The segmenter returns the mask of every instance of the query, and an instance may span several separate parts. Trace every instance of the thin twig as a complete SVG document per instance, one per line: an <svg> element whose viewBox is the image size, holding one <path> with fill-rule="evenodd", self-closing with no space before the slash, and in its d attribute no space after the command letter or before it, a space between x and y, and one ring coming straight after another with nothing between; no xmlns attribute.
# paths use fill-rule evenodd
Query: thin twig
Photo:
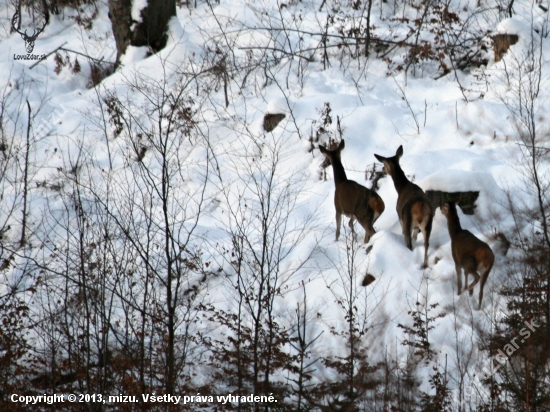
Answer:
<svg viewBox="0 0 550 412"><path fill-rule="evenodd" d="M424 122L423 126L424 128L426 127L427 111L427 102L425 98L425 105L424 118Z"/></svg>
<svg viewBox="0 0 550 412"><path fill-rule="evenodd" d="M458 102L455 102L455 112L456 126L456 130L458 130Z"/></svg>
<svg viewBox="0 0 550 412"><path fill-rule="evenodd" d="M83 53L61 47L59 49L64 51L77 54L87 58L95 62L99 63L103 63L115 65L117 64L114 62L109 62L102 59L104 58L98 59L97 59Z"/></svg>
<svg viewBox="0 0 550 412"><path fill-rule="evenodd" d="M46 58L55 53L59 50L80 55L94 62L104 64L102 63L108 64L115 65L116 63L103 60L103 58L99 59L95 58L83 53L69 49L67 49L63 47L67 42L63 43L63 44L46 55L44 59L38 61L32 65L31 64L30 69L34 68L36 65L45 60L46 60Z"/></svg>
<svg viewBox="0 0 550 412"><path fill-rule="evenodd" d="M45 61L47 57L48 57L59 50L59 49L63 47L67 42L65 42L60 46L52 51L50 53L46 54L44 59L39 60L32 65L31 65L29 69L31 69L33 68L37 65L43 61Z"/></svg>
<svg viewBox="0 0 550 412"><path fill-rule="evenodd" d="M26 147L24 169L23 192L23 207L22 230L20 242L21 247L25 245L26 229L27 206L28 186L28 172L29 162L30 142L31 116L31 108L30 104L27 99L26 102L28 109L28 120L26 138Z"/></svg>
<svg viewBox="0 0 550 412"><path fill-rule="evenodd" d="M416 125L417 133L420 134L419 123L416 115L411 106L403 89L399 84L393 75L392 77L395 83L399 89L401 93L402 97L410 111L413 117L414 121Z"/></svg>

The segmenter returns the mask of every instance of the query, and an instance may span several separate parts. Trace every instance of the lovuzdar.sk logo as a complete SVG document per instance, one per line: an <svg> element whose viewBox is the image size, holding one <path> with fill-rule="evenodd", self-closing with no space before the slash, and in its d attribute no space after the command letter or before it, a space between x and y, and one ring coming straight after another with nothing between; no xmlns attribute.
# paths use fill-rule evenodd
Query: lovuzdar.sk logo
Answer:
<svg viewBox="0 0 550 412"><path fill-rule="evenodd" d="M20 55L14 54L14 60L43 60L47 57L45 54L39 55L32 54L34 48L35 42L38 36L44 29L47 23L46 19L45 17L41 28L38 29L34 28L32 35L27 34L27 28L23 31L19 30L18 28L20 21L20 16L19 11L16 11L12 18L12 29L21 35L21 36L25 42L25 46L27 53L26 55Z"/></svg>

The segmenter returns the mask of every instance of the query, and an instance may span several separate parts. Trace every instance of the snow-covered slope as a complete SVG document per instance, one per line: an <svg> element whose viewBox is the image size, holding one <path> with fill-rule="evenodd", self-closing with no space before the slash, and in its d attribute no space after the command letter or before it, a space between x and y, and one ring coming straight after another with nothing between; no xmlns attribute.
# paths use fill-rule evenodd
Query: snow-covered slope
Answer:
<svg viewBox="0 0 550 412"><path fill-rule="evenodd" d="M326 180L321 177L324 158L317 148L331 137L347 141L341 158L348 177L370 188L369 171L382 169L373 155L391 156L403 144L402 167L408 177L425 190L479 192L474 216L458 212L462 225L497 251L502 249L496 234L511 236L516 225L508 209L508 201L533 201L521 189L525 185L513 111L514 76L530 46L531 27L546 27L547 13L527 1L515 2L516 17L499 22L497 12L476 22L487 32L518 33L520 40L499 63L487 52L488 65L442 76L435 64L414 71L394 70L403 56L397 55L391 65L372 55L365 67L364 58L339 60L334 54L325 68L318 48L311 61L280 55L262 71L253 69L245 80L244 72L208 77L208 71L218 61L215 47L233 50L225 57L243 63L249 51L265 46L299 48L318 47L319 38L302 38L291 32L275 36L279 45L261 27L270 24L317 31L327 12L317 12L320 2L291 2L283 9L275 2L222 1L211 8L201 2L197 8L178 7L178 16L171 21L167 48L152 56L143 48L129 48L116 72L90 89L91 64L84 55L113 63L116 53L106 6L102 4L90 30L86 30L69 17L55 16L37 40L34 53L45 54L62 47L60 55L71 60L62 68L52 54L42 63L13 59L24 51L22 37L8 31L9 18L4 17L0 61L0 88L7 97L2 116L9 119L7 136L17 136L23 149L28 101L32 109L34 131L43 122L46 132L36 136L32 152L30 231L39 230L45 211L63 207L53 186L62 180L57 168L65 169L87 155L87 178L98 183L107 168L120 187L136 173L131 131L155 128L155 115L148 116L147 105L157 98L156 90L184 92L193 102L200 139L182 138L175 149L187 152L175 169L180 168L181 197L199 193L207 180L201 214L197 220L181 213L182 234L195 223L192 246L203 249L203 258L222 268L230 279L236 270L219 252L231 248L242 218L251 220L246 233L259 242L263 190L274 190L273 206L281 210L271 223L285 229L273 232L272 246L279 251L279 285L289 289L275 301L275 311L283 322L303 301L305 287L308 305L321 315L313 325L316 332L344 324L346 314L336 301L352 287L363 318L370 360L374 363L390 352L400 362L406 362L410 349L401 344L407 337L399 325L413 325L409 311L433 306L430 315L443 314L434 321L429 340L435 355L431 363L418 365L424 391L430 392L428 380L433 365L448 359L451 382L459 380L456 364L464 350L474 353L464 385L468 384L486 360L475 356L477 327L484 331L505 307L498 293L505 278L507 257L497 252L495 266L489 278L482 307L478 309L477 294L457 296L455 271L445 217L436 209L430 244L428 269L422 269L423 241L421 234L412 251L406 248L395 208L397 194L389 176L378 180L378 191L387 208L375 224L377 233L366 246L360 243L364 230L356 223L359 243L351 241L345 217L341 239L335 243L334 186L332 168L326 168ZM103 109L106 96L115 96L143 123L113 138L115 127ZM230 311L233 306L231 281L222 276L211 278L205 289L212 304ZM325 333L314 349L320 354L345 352L340 336ZM269 134L262 129L264 113L285 113L283 121ZM4 207L1 224L12 222L11 241L21 236L20 221ZM377 8L391 6L376 3L373 21L379 34L393 30ZM325 103L330 104L332 122L315 142ZM21 197L3 180L3 201ZM148 147L144 160L154 171L161 161L146 158L155 151ZM351 285L342 275L350 266L350 249L354 255ZM367 272L377 279L364 289L360 285ZM549 89L541 87L539 101L546 102ZM543 85L548 77L548 67L542 66ZM475 2L464 2L464 16ZM2 6L4 16L11 16L11 7ZM181 86L185 79L195 82L187 89ZM550 52L544 38L543 60ZM72 69L77 58L81 69L77 74ZM147 84L151 91L139 90L138 84ZM293 21L289 16L301 14L303 20Z"/></svg>

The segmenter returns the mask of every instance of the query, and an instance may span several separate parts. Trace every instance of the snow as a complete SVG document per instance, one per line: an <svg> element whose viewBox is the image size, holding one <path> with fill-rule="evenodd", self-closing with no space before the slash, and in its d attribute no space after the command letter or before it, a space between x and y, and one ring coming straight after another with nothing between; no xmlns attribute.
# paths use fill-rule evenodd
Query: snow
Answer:
<svg viewBox="0 0 550 412"><path fill-rule="evenodd" d="M148 52L148 48L145 46L138 47L132 46L128 46L127 50L121 58L120 63L125 66L131 66L135 63L144 60Z"/></svg>
<svg viewBox="0 0 550 412"><path fill-rule="evenodd" d="M498 23L495 29L495 34L515 34L521 37L529 37L531 31L529 22L524 21L523 19L515 18L507 18Z"/></svg>
<svg viewBox="0 0 550 412"><path fill-rule="evenodd" d="M147 8L147 0L132 0L132 5L131 16L133 21L138 23L141 22L141 10L143 10L146 6Z"/></svg>
<svg viewBox="0 0 550 412"><path fill-rule="evenodd" d="M285 114L289 113L289 109L288 105L287 100L282 97L280 98L276 98L272 100L269 101L267 105L267 113L275 114L280 113Z"/></svg>
<svg viewBox="0 0 550 412"><path fill-rule="evenodd" d="M382 167L373 155L392 156L401 144L405 151L400 163L407 176L425 190L480 191L475 216L459 215L463 226L494 247L494 230L511 233L515 224L506 210L506 192L519 197L523 177L515 167L518 155L514 125L509 112L497 95L506 88L495 81L488 90L479 85L473 75L461 74L463 85L459 86L452 74L436 80L431 76L386 76L387 65L373 58L366 77L348 75L335 63L324 71L318 61L301 81L295 65L286 73L273 66L271 75L280 81L259 90L250 85L241 91L231 84L230 108L223 109L223 87L217 87L202 120L224 174L217 191L213 189L205 215L196 227L214 257L216 244L230 244L228 209L240 203L240 196L255 198L248 179L259 178L267 166L255 165L272 154L272 148L281 148L282 155L275 183L283 190L288 184L299 188L300 195L295 206L284 210L290 227L301 228L313 214L315 221L283 262L281 270L295 289L278 302L280 312L297 306L303 297L295 285L305 279L310 306L322 308L327 325L337 325L345 320L327 285L340 286L338 270L345 263L347 218L343 218L341 239L335 243L334 186L332 169L327 169L327 182L320 179L320 165L324 158L317 149L308 153L310 132L316 127L323 104L328 101L332 109L332 136L336 136L336 117L340 118L346 145L341 158L349 178L369 187L364 174L370 166ZM220 26L205 6L189 12L184 6L170 23L168 46L157 55L148 56L146 47L129 47L121 61L121 68L95 89L86 89L90 70L85 58L77 57L84 68L81 73L73 73L66 66L58 76L52 56L31 70L32 61L13 61L13 53L23 53L24 43L16 33L1 38L2 49L10 52L0 57L0 90L13 93L16 80L36 85L25 90L12 109L27 98L34 109L42 105L35 124L62 106L68 109L38 146L33 161L42 166L32 179L51 181L56 169L79 157L79 149L85 146L98 167L108 168L110 150L118 153L114 168L131 181L131 171L121 158L127 147L115 138L108 147L98 126L90 120L97 111L98 93L108 91L125 97L139 106L148 100L126 83L129 79L149 78L175 85L179 67L198 67L203 51L202 46ZM486 312L497 311L503 307L496 294L498 290L497 274L506 264L505 257L497 257L493 275L489 277L482 309L477 311L477 290L473 297L456 295L456 282L445 218L437 210L429 250L429 269L421 269L424 250L422 233L411 251L406 248L395 209L397 194L389 176L379 181L379 192L387 208L375 225L377 232L368 245L358 245L356 286L367 272L377 279L360 293L371 299L366 310L379 332L372 340L404 360L406 349L399 344L405 337L397 325L412 323L407 313L418 300L423 306L438 302L445 316L437 320L431 338L435 351L457 357L456 334L462 338L471 336L471 324L462 320L471 317L482 319ZM47 53L66 42L65 48L111 60L116 54L113 38L99 35L109 27L104 5L96 27L97 39L81 38L82 28L55 18L37 40L34 53ZM508 18L487 29L495 33L518 34L521 40L510 51L517 54L523 51L531 34L530 13L521 18ZM258 24L258 15L240 1L223 1L213 9L218 17L232 16L244 25ZM287 116L272 133L264 133L261 126L264 113L283 113ZM208 290L214 301L224 305L231 296L218 278ZM195 147L189 154L186 165L203 164L208 153L204 147ZM265 33L254 32L234 39L238 47L261 42ZM197 190L202 181L196 167L183 180L190 181L189 191ZM146 0L133 0L132 17L138 22ZM333 351L339 344L335 336L328 337L321 345ZM35 192L37 205L45 205L48 192ZM492 63L486 70L502 73L504 62ZM479 97L465 102L461 86ZM299 263L311 259L304 269L297 270ZM356 223L359 240L365 231ZM229 191L227 199L218 194L224 189ZM277 2L266 2L274 11ZM423 374L428 376L432 369L425 367ZM306 17L304 26L315 24ZM544 17L537 11L537 23ZM289 77L289 87L281 87Z"/></svg>

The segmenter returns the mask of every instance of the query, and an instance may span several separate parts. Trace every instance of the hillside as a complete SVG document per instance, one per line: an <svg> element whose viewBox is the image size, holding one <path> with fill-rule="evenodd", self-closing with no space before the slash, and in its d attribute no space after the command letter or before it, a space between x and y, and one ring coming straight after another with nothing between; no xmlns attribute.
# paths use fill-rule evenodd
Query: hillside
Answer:
<svg viewBox="0 0 550 412"><path fill-rule="evenodd" d="M62 5L36 39L33 54L47 56L45 60L26 60L24 39L12 30L13 3L1 5L0 108L0 404L3 410L40 410L13 400L12 394L31 396L50 394L102 394L102 401L81 403L82 410L195 410L408 411L549 411L550 228L550 144L546 114L549 75L548 2L520 1L344 0L177 2L177 15L169 21L166 44L159 52L129 45L119 63L106 0ZM461 225L490 246L496 258L479 308L478 292L457 294L457 278L446 217L435 202L427 268L423 268L424 242L422 233L408 250L396 208L399 193L375 156L392 157L402 145L400 164L407 178L425 190L451 193L460 201L476 191L474 210L457 209ZM386 208L374 225L377 233L365 244L365 230L355 221L355 237L344 215L339 241L335 241L334 171L318 148L346 140L340 157L347 177L380 194ZM23 4L23 28L39 20L40 6ZM146 394L183 396L178 402L152 404L141 397ZM511 34L516 37L505 53L495 51L495 44ZM274 127L263 120L267 114L285 116ZM124 403L114 395L136 396L136 402ZM141 2L134 1L133 17L139 21ZM229 394L267 398L218 399ZM361 286L366 275L375 277L371 285ZM61 411L75 406L57 403Z"/></svg>

